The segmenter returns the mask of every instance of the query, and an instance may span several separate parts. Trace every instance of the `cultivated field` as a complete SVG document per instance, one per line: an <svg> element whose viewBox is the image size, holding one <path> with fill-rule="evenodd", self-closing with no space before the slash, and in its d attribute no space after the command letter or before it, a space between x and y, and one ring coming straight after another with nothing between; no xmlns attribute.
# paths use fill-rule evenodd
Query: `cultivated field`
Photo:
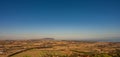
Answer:
<svg viewBox="0 0 120 57"><path fill-rule="evenodd" d="M58 40L52 40L48 39L50 40L21 40L17 41L17 40L12 41L14 40L8 41L9 40L4 41L0 41L1 46L0 47L0 57L120 57L120 42L94 42L90 41L92 42L88 41L90 42L86 41L74 41Z"/></svg>

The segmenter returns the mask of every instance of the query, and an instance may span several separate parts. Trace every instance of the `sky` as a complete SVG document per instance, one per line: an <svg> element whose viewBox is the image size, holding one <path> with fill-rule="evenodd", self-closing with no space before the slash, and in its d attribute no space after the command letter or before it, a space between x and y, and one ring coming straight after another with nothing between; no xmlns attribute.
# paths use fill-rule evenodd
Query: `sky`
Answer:
<svg viewBox="0 0 120 57"><path fill-rule="evenodd" d="M89 40L96 39L113 39L119 38L120 40L120 1L118 0L0 0L0 39L33 39L46 38L65 39L69 40L71 39L75 40L85 39Z"/></svg>

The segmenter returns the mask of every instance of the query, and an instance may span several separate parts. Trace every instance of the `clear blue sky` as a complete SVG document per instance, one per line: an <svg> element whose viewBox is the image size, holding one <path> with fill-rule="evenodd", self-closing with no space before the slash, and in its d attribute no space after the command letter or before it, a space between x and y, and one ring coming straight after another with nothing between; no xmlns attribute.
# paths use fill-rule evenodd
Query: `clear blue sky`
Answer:
<svg viewBox="0 0 120 57"><path fill-rule="evenodd" d="M118 0L0 0L0 34L1 38L5 38L4 37L11 39L12 38L18 38L23 37L30 38L48 37L52 37L58 39L80 39L84 38L88 39L95 38L99 38L120 37L120 1Z"/></svg>

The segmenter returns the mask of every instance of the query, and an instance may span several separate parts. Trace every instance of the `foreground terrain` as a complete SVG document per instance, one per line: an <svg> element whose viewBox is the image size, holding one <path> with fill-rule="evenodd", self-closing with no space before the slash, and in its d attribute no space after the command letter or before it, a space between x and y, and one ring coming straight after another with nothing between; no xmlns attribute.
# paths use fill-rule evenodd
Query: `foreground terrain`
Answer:
<svg viewBox="0 0 120 57"><path fill-rule="evenodd" d="M0 57L120 57L120 42L96 42L92 41L94 42L90 41L71 41L61 40L45 39L40 40L36 39L38 40L1 40L0 43Z"/></svg>

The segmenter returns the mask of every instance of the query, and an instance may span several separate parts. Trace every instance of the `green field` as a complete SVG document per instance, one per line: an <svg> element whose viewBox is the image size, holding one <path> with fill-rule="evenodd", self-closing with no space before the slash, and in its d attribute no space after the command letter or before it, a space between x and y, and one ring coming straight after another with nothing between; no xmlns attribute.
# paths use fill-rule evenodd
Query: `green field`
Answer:
<svg viewBox="0 0 120 57"><path fill-rule="evenodd" d="M11 56L12 57L44 57L49 56L49 57L53 56L57 57L58 56L63 56L61 57L66 56L68 55L66 54L62 51L49 50L44 50L34 49L32 50L31 50L24 52Z"/></svg>

